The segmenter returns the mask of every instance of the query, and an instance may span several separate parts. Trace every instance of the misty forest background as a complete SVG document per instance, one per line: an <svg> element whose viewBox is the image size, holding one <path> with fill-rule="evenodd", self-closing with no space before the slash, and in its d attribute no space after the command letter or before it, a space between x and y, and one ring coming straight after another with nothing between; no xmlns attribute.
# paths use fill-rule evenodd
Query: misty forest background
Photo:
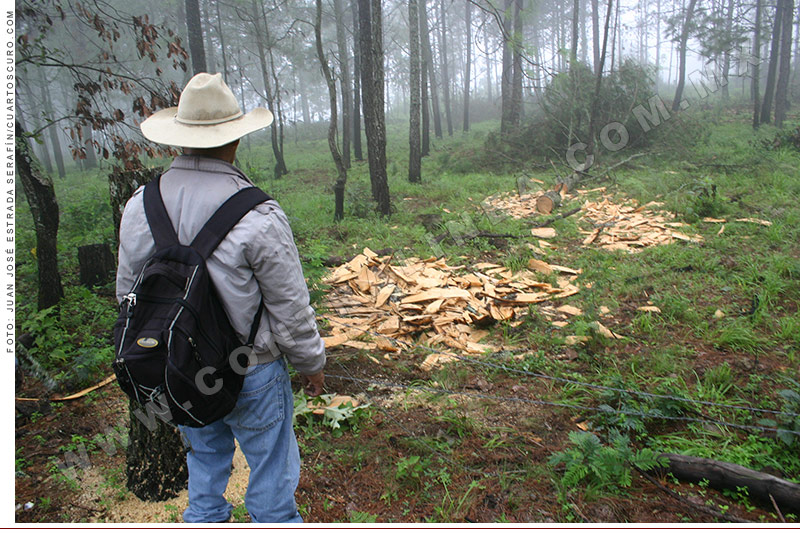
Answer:
<svg viewBox="0 0 800 533"><path fill-rule="evenodd" d="M177 103L181 88L197 72L221 72L245 111L266 106L276 117L271 127L242 139L235 164L282 204L290 219L316 308L325 307L323 275L366 247L405 257L445 256L452 265L491 260L518 272L536 258L580 268L586 289L577 296L585 313L561 332L539 319L533 305L521 326L491 325L491 336L522 350L502 365L614 387L616 394L566 386L535 388L536 395L565 405L551 410L546 455L528 465L465 464L466 449L504 448L525 458L528 453L514 435L539 423L526 418L502 428L503 442L488 417L471 421L419 414L420 419L446 427L423 451L408 443L377 474L401 496L365 498L364 508L311 503L319 494L300 496L306 520L390 520L633 521L710 520L797 520L798 514L735 488L706 497L704 485L670 485L693 505L646 515L620 510L640 496L652 468L662 465L648 451L682 453L741 465L800 482L800 406L800 206L800 75L800 11L793 0L335 0L300 1L260 0L75 1L47 0L16 2L17 272L17 395L53 397L91 386L111 374L110 330L116 317L113 275L121 210L134 190L168 166L177 149L149 144L137 127L152 112ZM554 210L557 245L542 251L529 228L544 220L486 216L484 198L562 185L603 188L620 199L663 203L665 210L706 238L705 243L675 243L634 254L584 249L577 216L584 199L568 196ZM42 401L17 405L17 488L39 505L17 520L107 520L109 508L130 496L123 490L82 511L49 500L42 487L76 497L87 489L64 473L63 455L92 440L97 427L69 428L74 412L65 403ZM503 391L509 376L460 367L419 375L419 352L393 366L396 376L456 390L484 377ZM568 346L564 334L585 335L607 304L625 341ZM696 404L652 405L629 390L651 390L715 405L758 406L767 411L694 411ZM596 412L576 421L570 403L673 415L673 423ZM391 431L376 405L338 439ZM333 455L329 436L309 418L301 446ZM120 414L114 422L165 451L175 439L166 426L161 436L136 433L136 420ZM724 232L708 221L753 216L770 224L728 225ZM368 369L370 354L354 350L334 357ZM350 459L361 465L384 453L377 443ZM142 478L127 468L127 489L143 498ZM550 502L532 504L522 487L529 482ZM656 302L659 314L635 314L636 305ZM126 459L148 462L139 445ZM502 485L494 498L488 473ZM703 415L711 422L674 421ZM118 395L108 387L88 395ZM175 493L161 486L158 498Z"/></svg>

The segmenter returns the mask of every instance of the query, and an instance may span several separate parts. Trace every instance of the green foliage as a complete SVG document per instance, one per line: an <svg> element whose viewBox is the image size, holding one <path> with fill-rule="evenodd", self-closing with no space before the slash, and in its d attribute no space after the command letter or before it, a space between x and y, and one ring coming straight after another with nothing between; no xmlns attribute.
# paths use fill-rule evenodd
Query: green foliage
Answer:
<svg viewBox="0 0 800 533"><path fill-rule="evenodd" d="M336 394L326 394L313 398L308 397L302 389L294 393L294 424L298 425L304 421L307 428L313 429L317 423L314 418L313 410L317 409L316 404L324 408L320 423L324 427L328 428L335 437L341 436L347 429L357 432L361 423L370 416L369 403L353 406L352 402L347 402L335 407L325 407L334 398ZM308 406L310 400L313 406Z"/></svg>
<svg viewBox="0 0 800 533"><path fill-rule="evenodd" d="M572 488L582 485L615 493L619 493L623 487L629 487L632 479L631 474L632 465L645 471L658 466L665 466L666 460L659 457L659 453L647 448L631 450L629 439L625 436L617 433L612 436L610 445L603 445L598 436L587 432L570 432L569 439L574 447L552 454L548 462L553 467L565 463L565 469L561 481L567 487Z"/></svg>
<svg viewBox="0 0 800 533"><path fill-rule="evenodd" d="M113 342L110 336L110 328L116 317L115 307L106 299L102 298L83 287L65 287L65 297L58 305L41 311L31 311L29 307L21 307L17 312L25 317L20 320L21 331L32 335L35 343L28 353L35 363L60 387L65 389L87 385L109 372L113 354Z"/></svg>

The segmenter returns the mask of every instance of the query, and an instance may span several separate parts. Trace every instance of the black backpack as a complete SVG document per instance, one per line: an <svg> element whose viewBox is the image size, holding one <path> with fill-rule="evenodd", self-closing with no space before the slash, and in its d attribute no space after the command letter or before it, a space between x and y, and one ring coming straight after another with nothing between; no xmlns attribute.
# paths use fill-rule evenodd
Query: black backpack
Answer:
<svg viewBox="0 0 800 533"><path fill-rule="evenodd" d="M255 206L271 198L255 186L242 189L226 200L211 217L188 246L180 244L164 205L159 187L160 176L145 186L143 199L145 212L156 246L156 252L146 261L130 291L121 301L119 317L114 327L116 357L112 366L123 391L147 410L147 416L152 419L153 413L166 422L200 428L222 418L233 409L242 385L263 310L263 299L259 306L246 344L242 345L227 316L207 271L206 260L239 220Z"/></svg>

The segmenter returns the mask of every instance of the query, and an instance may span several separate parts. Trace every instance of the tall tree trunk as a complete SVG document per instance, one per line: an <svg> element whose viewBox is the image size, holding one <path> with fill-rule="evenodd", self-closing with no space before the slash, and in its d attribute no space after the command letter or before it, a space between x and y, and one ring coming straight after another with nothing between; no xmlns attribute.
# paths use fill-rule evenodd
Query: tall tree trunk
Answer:
<svg viewBox="0 0 800 533"><path fill-rule="evenodd" d="M759 60L753 62L753 71L751 87L751 96L753 107L753 120L752 125L755 130L760 126L760 96L759 91L760 75ZM753 46L754 54L757 58L760 58L762 17L762 0L756 0L756 12L754 28L754 42Z"/></svg>
<svg viewBox="0 0 800 533"><path fill-rule="evenodd" d="M337 145L337 129L338 117L337 106L336 83L331 72L324 54L321 34L322 0L316 0L316 14L314 27L316 50L328 89L330 106L330 120L328 132L328 145L337 170L337 179L334 186L335 198L335 206L334 221L343 220L344 214L343 210L345 186L347 178L347 174L343 159ZM335 12L337 21L340 21L341 9L340 0L335 0ZM337 34L341 32L341 25L337 22ZM340 42L340 51L345 47ZM349 86L349 82L343 86Z"/></svg>
<svg viewBox="0 0 800 533"><path fill-rule="evenodd" d="M192 66L193 74L197 74L201 72L207 72L205 53L203 42L203 36L199 6L199 0L185 0L185 8L186 22Z"/></svg>
<svg viewBox="0 0 800 533"><path fill-rule="evenodd" d="M211 31L214 26L211 23L208 13L208 4L211 0L204 0L202 7L202 13L205 20L204 32L207 64L209 74L218 72L216 61L215 49L211 35Z"/></svg>
<svg viewBox="0 0 800 533"><path fill-rule="evenodd" d="M658 90L660 81L661 59L661 45L662 37L660 29L661 15L661 0L657 0L656 5L656 63L655 67L656 69L655 82L656 90Z"/></svg>
<svg viewBox="0 0 800 533"><path fill-rule="evenodd" d="M465 0L465 6L466 10L465 15L466 37L466 57L464 79L463 110L463 131L468 132L470 127L469 120L470 90L471 76L471 57L472 45L471 8L472 5L470 0Z"/></svg>
<svg viewBox="0 0 800 533"><path fill-rule="evenodd" d="M421 70L420 59L419 17L417 0L409 0L409 39L410 61L410 81L409 85L410 95L409 146L409 158L408 181L413 182L421 182L421 150L420 127Z"/></svg>
<svg viewBox="0 0 800 533"><path fill-rule="evenodd" d="M580 0L573 0L572 27L570 58L570 69L571 71L577 59L579 32Z"/></svg>
<svg viewBox="0 0 800 533"><path fill-rule="evenodd" d="M222 23L219 6L219 2L215 2L216 13L217 19L217 32L219 37L220 43L220 49L222 58L223 66L223 79L228 83L228 64Z"/></svg>
<svg viewBox="0 0 800 533"><path fill-rule="evenodd" d="M268 108L273 115L274 119L271 125L271 143L275 159L274 176L276 179L288 173L284 160L282 151L280 145L278 128L279 119L274 96L270 79L271 73L267 61L267 47L271 47L268 30L262 28L261 21L266 25L266 20L263 3L260 7L261 11L259 9L259 5L256 0L252 0L253 14L252 20L262 75L267 101Z"/></svg>
<svg viewBox="0 0 800 533"><path fill-rule="evenodd" d="M592 30L593 52L593 60L594 72L597 77L600 69L600 48L599 25L599 8L598 4L599 0L591 0L592 10Z"/></svg>
<svg viewBox="0 0 800 533"><path fill-rule="evenodd" d="M590 114L590 118L588 136L589 136L587 150L588 157L594 158L595 154L595 139L599 110L599 97L601 90L603 69L605 61L607 48L608 35L612 12L613 0L608 0L608 5L604 27L602 46L597 72L595 79L595 85ZM586 167L591 166L592 161L588 161Z"/></svg>
<svg viewBox="0 0 800 533"><path fill-rule="evenodd" d="M43 173L39 163L31 152L29 143L18 119L15 123L15 151L16 167L33 219L36 237L36 253L38 273L38 309L42 310L57 304L64 294L58 269L57 246L57 237L59 222L59 211L52 180Z"/></svg>
<svg viewBox="0 0 800 533"><path fill-rule="evenodd" d="M55 123L47 128L59 177L64 178L66 174L65 164L57 129L58 127ZM49 91L47 90L48 85L42 76L40 88L41 101L44 106L45 115L47 120L53 120L54 112Z"/></svg>
<svg viewBox="0 0 800 533"><path fill-rule="evenodd" d="M512 98L512 85L513 71L511 19L510 13L513 0L505 0L505 7L502 22L501 32L503 41L502 60L501 97L501 135L508 134L511 124L511 114L513 109Z"/></svg>
<svg viewBox="0 0 800 533"><path fill-rule="evenodd" d="M523 36L522 7L523 0L515 0L514 27L513 41L512 72L512 89L511 98L512 104L510 112L510 126L517 127L520 125L523 111L522 90L522 40Z"/></svg>
<svg viewBox="0 0 800 533"><path fill-rule="evenodd" d="M445 109L445 114L449 136L453 136L453 126L451 114L450 91L450 85L449 70L447 48L447 33L445 0L440 0L440 58L442 74L442 81L443 101Z"/></svg>
<svg viewBox="0 0 800 533"><path fill-rule="evenodd" d="M678 81L675 96L672 106L672 111L676 112L681 109L681 105L685 83L686 69L686 56L689 33L690 26L697 0L689 0L689 4L686 10L681 31L678 52L679 50Z"/></svg>
<svg viewBox="0 0 800 533"><path fill-rule="evenodd" d="M777 70L780 51L780 36L782 24L784 4L782 0L778 0L776 8L773 26L770 56L764 96L761 108L760 118L761 124L770 122L777 75Z"/></svg>
<svg viewBox="0 0 800 533"><path fill-rule="evenodd" d="M733 19L733 0L728 0L726 15L726 33L729 37L731 35ZM726 49L724 53L723 64L723 70L722 75L724 80L728 80L730 68L730 50ZM728 83L724 83L722 87L722 97L726 100L728 100L730 96Z"/></svg>
<svg viewBox="0 0 800 533"><path fill-rule="evenodd" d="M386 171L386 137L384 111L384 85L381 0L358 0L359 12L359 33L361 60L361 87L371 184L373 199L377 202L379 212L384 215L390 215L390 204L388 182Z"/></svg>
<svg viewBox="0 0 800 533"><path fill-rule="evenodd" d="M775 103L775 125L780 128L783 124L788 106L788 89L790 78L790 74L792 42L792 15L794 8L793 0L778 0L784 3L781 34L781 43L779 63L779 74L776 88Z"/></svg>
<svg viewBox="0 0 800 533"><path fill-rule="evenodd" d="M53 173L53 167L48 148L44 136L40 134L40 142L35 142L38 147L39 159L44 165L47 175L51 176ZM19 84L18 86L24 93L25 97L25 101L32 104L37 101L33 94L30 84ZM42 132L42 126L39 120L39 116L36 112L34 107L30 114L34 131ZM21 117L23 116L20 108L17 107L17 114ZM18 106L21 101L18 94L16 100ZM35 149L37 147L32 144L31 146Z"/></svg>
<svg viewBox="0 0 800 533"><path fill-rule="evenodd" d="M84 162L84 169L92 169L97 168L97 157L93 137L93 129L90 123L83 127L82 134L84 138L85 157Z"/></svg>
<svg viewBox="0 0 800 533"><path fill-rule="evenodd" d="M489 26L488 19L488 14L484 21L484 39L486 54L485 61L486 59L486 70L487 76L486 80L487 84L487 97L490 105L493 105L493 65L492 54L490 54L490 33L488 30Z"/></svg>
<svg viewBox="0 0 800 533"><path fill-rule="evenodd" d="M581 61L585 64L587 63L588 53L588 47L586 25L586 0L580 0L580 28L581 50Z"/></svg>
<svg viewBox="0 0 800 533"><path fill-rule="evenodd" d="M434 64L427 13L426 0L419 0L420 25L421 37L421 50L424 58L423 69L427 69L427 78L430 84L429 89L430 98L434 122L434 133L437 138L443 138L437 87Z"/></svg>
<svg viewBox="0 0 800 533"><path fill-rule="evenodd" d="M423 53L422 52L421 67L421 152L422 156L427 156L430 152L430 103L428 77L429 70Z"/></svg>
<svg viewBox="0 0 800 533"><path fill-rule="evenodd" d="M361 71L359 25L358 16L357 0L351 0L351 6L353 25L353 57L354 61L353 92L353 112L352 116L353 122L352 134L353 146L353 155L358 162L363 160L361 133Z"/></svg>
<svg viewBox="0 0 800 533"><path fill-rule="evenodd" d="M352 94L351 89L350 70L348 58L346 27L344 17L344 11L342 5L342 0L334 0L334 8L336 21L337 45L340 67L340 84L342 96L342 152L341 157L345 169L350 168L351 164L350 160L351 146L351 128Z"/></svg>

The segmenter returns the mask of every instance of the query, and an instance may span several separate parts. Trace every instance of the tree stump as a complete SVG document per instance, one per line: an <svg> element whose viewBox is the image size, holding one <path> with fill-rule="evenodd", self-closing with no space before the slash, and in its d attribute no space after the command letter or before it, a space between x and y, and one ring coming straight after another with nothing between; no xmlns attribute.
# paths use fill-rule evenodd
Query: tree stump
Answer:
<svg viewBox="0 0 800 533"><path fill-rule="evenodd" d="M112 280L112 274L116 268L115 259L110 247L109 243L86 245L78 248L78 255L80 275L80 283L90 288L97 285L103 285Z"/></svg>
<svg viewBox="0 0 800 533"><path fill-rule="evenodd" d="M178 430L162 421L151 412L143 416L145 410L131 400L130 405L130 418L129 441L126 457L127 488L139 498L145 501L163 501L173 497L187 486L188 476L185 448ZM147 421L139 420L139 415Z"/></svg>

